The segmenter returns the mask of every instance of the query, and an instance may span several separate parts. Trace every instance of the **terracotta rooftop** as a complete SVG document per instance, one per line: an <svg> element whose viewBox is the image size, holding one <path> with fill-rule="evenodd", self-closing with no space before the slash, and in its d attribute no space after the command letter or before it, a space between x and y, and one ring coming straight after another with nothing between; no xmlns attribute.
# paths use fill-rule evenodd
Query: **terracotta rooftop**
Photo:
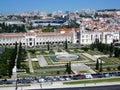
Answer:
<svg viewBox="0 0 120 90"><path fill-rule="evenodd" d="M0 33L0 38L4 38L2 37L7 38L12 38L17 37L15 38L20 38L24 37L24 34L22 33L2 33L1 35Z"/></svg>

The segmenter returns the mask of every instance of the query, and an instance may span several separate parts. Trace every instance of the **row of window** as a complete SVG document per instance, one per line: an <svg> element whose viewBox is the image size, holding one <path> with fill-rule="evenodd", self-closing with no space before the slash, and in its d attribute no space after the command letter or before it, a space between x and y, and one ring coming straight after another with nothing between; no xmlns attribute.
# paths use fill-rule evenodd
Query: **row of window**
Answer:
<svg viewBox="0 0 120 90"><path fill-rule="evenodd" d="M62 44L66 41L60 41L58 42L49 42L49 44L60 44L61 43ZM38 42L36 43L37 45L42 44L48 44L48 42ZM67 42L70 43L70 41Z"/></svg>
<svg viewBox="0 0 120 90"><path fill-rule="evenodd" d="M14 46L16 44L14 43L3 43L1 44L0 42L0 46L4 45L3 46L5 45L10 46ZM22 43L23 47L25 44L26 43Z"/></svg>
<svg viewBox="0 0 120 90"><path fill-rule="evenodd" d="M101 37L101 35L82 35L82 38L90 38L91 36L91 38L95 37L96 38Z"/></svg>
<svg viewBox="0 0 120 90"><path fill-rule="evenodd" d="M5 45L10 46L15 45L15 43L5 43L1 44L0 42L0 46L4 45L3 46ZM62 44L66 41L61 41L59 42L49 42L49 44ZM48 44L48 42L37 42L36 45ZM22 42L22 46L25 46L27 44L23 43ZM30 42L29 45L33 45L35 44ZM70 41L67 42L70 43Z"/></svg>

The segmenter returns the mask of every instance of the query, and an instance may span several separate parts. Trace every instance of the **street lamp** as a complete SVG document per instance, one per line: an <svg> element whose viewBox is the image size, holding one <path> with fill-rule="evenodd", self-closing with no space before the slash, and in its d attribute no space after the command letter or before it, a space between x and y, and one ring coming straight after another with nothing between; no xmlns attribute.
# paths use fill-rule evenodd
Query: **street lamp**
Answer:
<svg viewBox="0 0 120 90"><path fill-rule="evenodd" d="M12 71L13 75L13 77L15 80L15 81L16 87L15 85L15 90L17 90L18 86L17 88L17 69L16 65L15 65Z"/></svg>
<svg viewBox="0 0 120 90"><path fill-rule="evenodd" d="M16 56L15 63L14 67L12 71L13 72L13 76L16 82L15 90L17 90L18 86L17 85L17 62L18 56L19 48L17 48L17 52Z"/></svg>

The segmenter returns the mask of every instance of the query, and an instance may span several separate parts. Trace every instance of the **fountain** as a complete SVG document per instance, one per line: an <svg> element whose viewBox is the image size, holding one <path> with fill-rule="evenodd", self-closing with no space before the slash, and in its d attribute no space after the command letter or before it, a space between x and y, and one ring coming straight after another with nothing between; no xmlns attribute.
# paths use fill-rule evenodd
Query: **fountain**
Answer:
<svg viewBox="0 0 120 90"><path fill-rule="evenodd" d="M57 55L56 58L58 60L66 60L73 61L71 60L76 60L80 57L78 55L68 54L60 54L62 55Z"/></svg>
<svg viewBox="0 0 120 90"><path fill-rule="evenodd" d="M78 55L70 54L58 54L60 55L50 56L50 59L54 62L59 61L57 62L62 61L72 61L80 59L79 58L79 56Z"/></svg>

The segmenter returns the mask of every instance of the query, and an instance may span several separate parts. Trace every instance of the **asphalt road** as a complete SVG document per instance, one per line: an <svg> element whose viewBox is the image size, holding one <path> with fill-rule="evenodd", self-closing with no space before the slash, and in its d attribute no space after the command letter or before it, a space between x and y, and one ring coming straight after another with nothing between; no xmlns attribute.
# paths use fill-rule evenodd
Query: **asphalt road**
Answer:
<svg viewBox="0 0 120 90"><path fill-rule="evenodd" d="M28 89L31 90L120 90L120 85L110 85L108 86L102 86L88 87L79 87L65 88L59 88L45 89Z"/></svg>

